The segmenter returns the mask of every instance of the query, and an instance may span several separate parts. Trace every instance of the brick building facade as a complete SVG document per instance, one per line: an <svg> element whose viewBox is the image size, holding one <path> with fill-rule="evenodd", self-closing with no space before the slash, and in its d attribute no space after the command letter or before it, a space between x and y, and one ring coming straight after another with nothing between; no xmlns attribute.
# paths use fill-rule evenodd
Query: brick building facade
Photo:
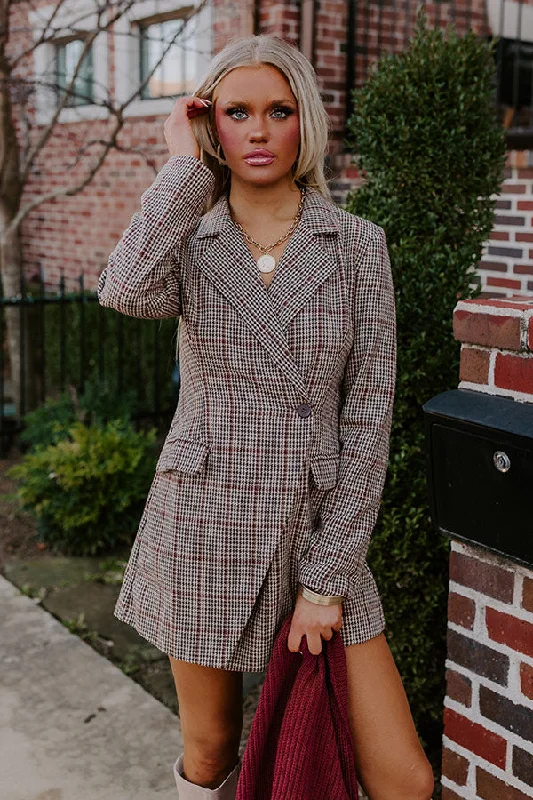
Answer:
<svg viewBox="0 0 533 800"><path fill-rule="evenodd" d="M314 64L331 124L329 166L333 199L342 203L349 188L359 185L360 176L344 144L346 119L350 112L350 87L362 85L372 62L385 50L401 51L407 44L416 18L417 4L408 0L401 4L358 3L354 0L252 0L209 0L196 17L194 36L195 64L192 86L211 56L233 36L259 32L272 32L299 46ZM72 284L83 269L86 285L92 288L110 253L139 204L140 196L167 158L162 126L174 101L169 97L133 101L124 111L125 122L114 147L89 185L78 195L44 203L28 215L22 229L25 266L29 276L43 270L47 284L56 284L62 270ZM133 51L139 40L130 34L146 21L152 23L184 13L183 0L137 0L129 13L95 39L93 61L96 102L82 107L64 109L43 152L33 167L25 196L26 200L82 177L87 164L102 152L98 141L107 139L115 119L100 103L108 96L116 105L134 91L138 58ZM484 294L533 293L533 170L529 151L510 150L507 172L492 233L479 267ZM429 23L440 26L453 21L460 34L472 27L482 38L499 31L499 16L492 0L473 0L425 5ZM11 47L15 53L35 39L55 6L44 4L30 12L25 4L12 6L14 30ZM30 99L24 113L38 124L30 134L33 141L48 118L53 104L41 89ZM21 62L16 72L23 77L39 76L54 45L49 42ZM81 6L89 8L82 27L91 28L90 0L74 0L78 21ZM501 33L509 36L514 2L505 2L506 24ZM21 114L19 132L24 139L24 123ZM83 159L76 157L83 146Z"/></svg>
<svg viewBox="0 0 533 800"><path fill-rule="evenodd" d="M442 774L442 800L525 800L533 797L533 563L529 520L526 514L518 531L511 522L498 552L482 545L487 533L473 524L466 539L451 536L449 571L448 631ZM495 400L508 399L510 415L514 406L528 408L533 402L533 299L487 299L459 301L454 314L454 334L461 343L460 389L492 396ZM521 465L513 442L502 438L504 448L510 455L510 466L500 476L501 497L497 499L505 514L507 507L503 501L510 482L518 486L523 469L530 469L529 460ZM479 449L484 475L478 474L472 488L472 503L483 504L488 499L481 484L494 466L485 462L485 451ZM494 416L494 429L505 430L505 413ZM517 537L524 546L519 559L512 549Z"/></svg>

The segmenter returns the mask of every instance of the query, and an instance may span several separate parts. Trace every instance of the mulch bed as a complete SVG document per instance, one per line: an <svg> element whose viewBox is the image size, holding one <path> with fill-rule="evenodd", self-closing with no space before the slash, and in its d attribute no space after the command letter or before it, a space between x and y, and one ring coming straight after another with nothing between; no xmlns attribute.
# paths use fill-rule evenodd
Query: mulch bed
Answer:
<svg viewBox="0 0 533 800"><path fill-rule="evenodd" d="M8 470L20 461L20 453L15 453L7 459L0 459L0 572L3 571L5 563L16 557L21 559L33 557L38 557L48 553L46 544L38 541L36 522L28 513L22 511L14 494L16 490L16 482L7 475Z"/></svg>

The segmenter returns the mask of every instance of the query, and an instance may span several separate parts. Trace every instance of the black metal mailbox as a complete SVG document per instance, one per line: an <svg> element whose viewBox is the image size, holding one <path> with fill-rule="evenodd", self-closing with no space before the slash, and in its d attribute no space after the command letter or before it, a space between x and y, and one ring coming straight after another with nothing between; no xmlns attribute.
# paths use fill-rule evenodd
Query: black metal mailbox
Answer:
<svg viewBox="0 0 533 800"><path fill-rule="evenodd" d="M425 424L428 486L431 514L436 529L443 534L482 545L496 552L529 565L533 564L533 404L519 402L509 398L493 396L471 390L456 389L437 395L423 405Z"/></svg>

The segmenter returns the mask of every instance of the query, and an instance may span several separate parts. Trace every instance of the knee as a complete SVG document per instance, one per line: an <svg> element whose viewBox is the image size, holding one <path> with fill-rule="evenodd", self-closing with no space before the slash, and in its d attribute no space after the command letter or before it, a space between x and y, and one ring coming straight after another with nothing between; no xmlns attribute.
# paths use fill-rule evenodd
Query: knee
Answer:
<svg viewBox="0 0 533 800"><path fill-rule="evenodd" d="M420 796L421 800L432 800L435 787L434 780L434 776L433 771L430 765L428 765L424 778L423 777L424 783L420 790Z"/></svg>
<svg viewBox="0 0 533 800"><path fill-rule="evenodd" d="M202 782L213 782L217 787L235 765L237 761L241 734L241 729L237 726L229 725L224 727L218 726L212 730L198 731L189 735L184 741L184 750L185 772L193 772L196 778L201 778Z"/></svg>
<svg viewBox="0 0 533 800"><path fill-rule="evenodd" d="M427 760L422 761L411 769L406 779L403 797L407 800L432 800L434 789L434 776L432 768L429 762Z"/></svg>
<svg viewBox="0 0 533 800"><path fill-rule="evenodd" d="M365 786L365 776L361 774L361 783L370 800L432 800L434 789L434 775L430 764L426 759L411 765L404 770L397 770L394 774L371 776Z"/></svg>

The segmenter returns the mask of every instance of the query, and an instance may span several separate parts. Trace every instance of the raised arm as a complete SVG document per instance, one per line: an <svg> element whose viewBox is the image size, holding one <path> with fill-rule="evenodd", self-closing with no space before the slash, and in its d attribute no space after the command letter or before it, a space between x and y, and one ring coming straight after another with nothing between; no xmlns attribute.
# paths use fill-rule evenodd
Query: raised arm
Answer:
<svg viewBox="0 0 533 800"><path fill-rule="evenodd" d="M181 266L183 249L187 238L197 225L204 203L213 189L215 180L213 173L199 159L199 149L190 124L189 117L208 112L204 102L196 98L179 98L165 124L165 136L171 155L152 184L141 196L141 210L134 214L128 227L108 259L108 264L99 278L98 297L101 305L113 308L126 315L143 318L158 318L179 316L181 312Z"/></svg>
<svg viewBox="0 0 533 800"><path fill-rule="evenodd" d="M100 276L98 287L99 303L129 316L144 318L158 318L179 316L181 312L180 272L182 247L187 237L197 225L203 205L214 184L214 174L201 162L193 156L172 156L165 164L153 184L141 195L141 211L134 214L121 239L109 257L107 266Z"/></svg>
<svg viewBox="0 0 533 800"><path fill-rule="evenodd" d="M353 597L358 588L371 536L378 513L387 468L396 372L396 326L393 282L384 229L378 226L378 234L371 239L358 271L354 313L357 328L353 345L346 367L343 385L343 402L340 415L339 436L341 445L339 482L324 501L321 512L321 524L315 532L309 549L299 563L299 582L317 593L334 596Z"/></svg>

